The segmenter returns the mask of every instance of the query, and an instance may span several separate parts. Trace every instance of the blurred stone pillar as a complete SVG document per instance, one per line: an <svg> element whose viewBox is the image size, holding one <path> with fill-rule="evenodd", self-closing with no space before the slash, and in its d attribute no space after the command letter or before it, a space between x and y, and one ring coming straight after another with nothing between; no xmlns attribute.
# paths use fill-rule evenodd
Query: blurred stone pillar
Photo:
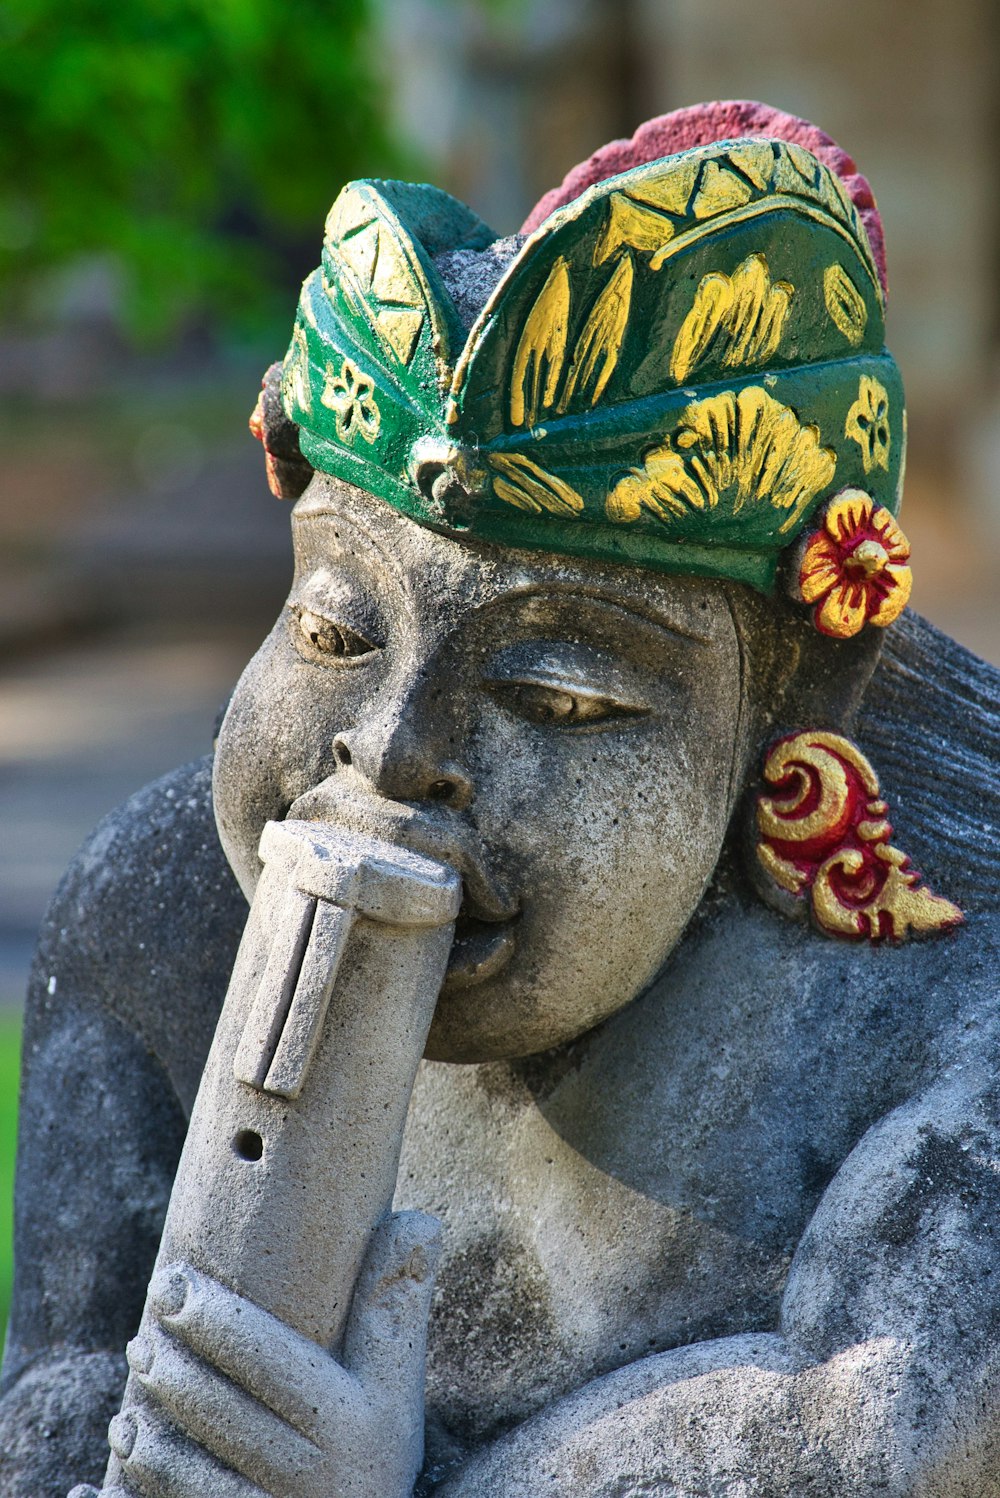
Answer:
<svg viewBox="0 0 1000 1498"><path fill-rule="evenodd" d="M610 138L627 133L657 105L648 101L635 61L642 51L636 0L400 0L377 0L383 61L396 126L420 165L451 191L471 204L500 234L514 231L537 199L560 180L568 168Z"/></svg>

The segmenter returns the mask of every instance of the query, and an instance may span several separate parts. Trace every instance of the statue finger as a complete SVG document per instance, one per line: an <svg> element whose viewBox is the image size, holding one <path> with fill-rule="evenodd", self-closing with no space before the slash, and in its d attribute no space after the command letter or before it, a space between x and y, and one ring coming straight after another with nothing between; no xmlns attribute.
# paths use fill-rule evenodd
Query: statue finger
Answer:
<svg viewBox="0 0 1000 1498"><path fill-rule="evenodd" d="M169 1416L182 1432L228 1466L272 1492L286 1494L292 1474L307 1473L321 1459L318 1447L215 1367L209 1365L183 1344L162 1332L157 1336L144 1335L129 1346L130 1367L150 1399ZM270 1356L268 1348L260 1348L261 1356Z"/></svg>
<svg viewBox="0 0 1000 1498"><path fill-rule="evenodd" d="M423 1396L427 1328L436 1267L440 1251L440 1224L436 1218L417 1212L402 1212L384 1220L374 1234L356 1289L345 1337L345 1364L360 1382L369 1398L381 1390L398 1409L401 1395L408 1394L418 1405Z"/></svg>
<svg viewBox="0 0 1000 1498"><path fill-rule="evenodd" d="M360 1396L355 1380L323 1349L263 1309L188 1266L180 1264L157 1274L150 1288L150 1299L163 1329L304 1436L314 1437L331 1405L347 1405Z"/></svg>
<svg viewBox="0 0 1000 1498"><path fill-rule="evenodd" d="M194 1498L209 1494L214 1498L269 1498L264 1490L223 1465L208 1452L194 1445L153 1409L129 1409L115 1417L109 1428L109 1442L121 1465L127 1488L120 1498L132 1498L136 1490L146 1498ZM105 1498L117 1498L120 1490L116 1488Z"/></svg>

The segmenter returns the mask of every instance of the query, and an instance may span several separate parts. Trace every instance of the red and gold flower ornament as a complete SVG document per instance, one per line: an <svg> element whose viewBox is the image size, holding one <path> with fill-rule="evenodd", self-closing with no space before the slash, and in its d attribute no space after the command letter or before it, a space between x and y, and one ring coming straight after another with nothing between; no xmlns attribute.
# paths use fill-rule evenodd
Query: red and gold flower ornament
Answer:
<svg viewBox="0 0 1000 1498"><path fill-rule="evenodd" d="M824 512L822 526L807 539L798 570L798 592L804 602L814 606L813 619L819 631L833 638L848 638L857 634L866 623L885 628L899 616L909 599L912 585L909 542L890 512L860 489L846 489L833 499Z"/></svg>

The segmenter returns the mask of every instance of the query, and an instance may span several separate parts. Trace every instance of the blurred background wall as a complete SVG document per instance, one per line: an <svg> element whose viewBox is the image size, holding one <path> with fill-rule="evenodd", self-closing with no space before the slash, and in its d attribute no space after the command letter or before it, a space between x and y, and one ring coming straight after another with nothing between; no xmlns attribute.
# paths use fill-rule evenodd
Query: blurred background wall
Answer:
<svg viewBox="0 0 1000 1498"><path fill-rule="evenodd" d="M891 286L889 339L908 383L911 443L904 524L915 549L915 606L983 655L1000 662L994 577L1000 555L1000 418L998 264L1000 10L988 0L547 0L133 0L127 8L80 0L70 11L47 0L8 0L0 13L0 553L0 1130L11 1131L16 1020L35 928L60 871L96 818L149 778L209 748L214 720L240 669L278 610L289 575L286 510L266 490L260 451L245 430L262 369L285 349L299 280L318 259L324 213L343 180L356 175L424 175L469 201L502 234L515 229L536 199L584 155L656 113L713 97L757 97L816 121L853 155L873 183L885 221ZM9 1193L9 1147L0 1150L0 1203Z"/></svg>

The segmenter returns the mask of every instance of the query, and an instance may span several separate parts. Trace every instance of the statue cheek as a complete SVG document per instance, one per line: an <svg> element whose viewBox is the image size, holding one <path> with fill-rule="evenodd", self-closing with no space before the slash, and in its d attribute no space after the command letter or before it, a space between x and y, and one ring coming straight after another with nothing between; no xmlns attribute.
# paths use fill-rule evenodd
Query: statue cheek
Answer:
<svg viewBox="0 0 1000 1498"><path fill-rule="evenodd" d="M218 735L213 770L213 799L216 822L223 848L244 893L251 896L260 870L257 847L265 821L283 818L293 800L312 784L318 771L310 762L317 754L315 735L306 730L310 711L308 697L269 638L249 664L238 683Z"/></svg>

